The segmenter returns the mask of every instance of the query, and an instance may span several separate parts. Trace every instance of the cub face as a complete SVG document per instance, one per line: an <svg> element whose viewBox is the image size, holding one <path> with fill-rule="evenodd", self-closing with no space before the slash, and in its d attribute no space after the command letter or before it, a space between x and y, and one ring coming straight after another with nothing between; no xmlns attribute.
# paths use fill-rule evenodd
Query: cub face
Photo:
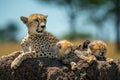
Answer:
<svg viewBox="0 0 120 80"><path fill-rule="evenodd" d="M46 22L47 16L46 16L42 14L32 14L27 18L28 17L21 16L21 21L25 24L26 24L28 31L29 34L43 34L46 29Z"/></svg>
<svg viewBox="0 0 120 80"><path fill-rule="evenodd" d="M101 56L105 57L105 56L107 52L107 46L105 42L98 40L96 41L91 42L88 46L88 53L89 53L97 57L97 56Z"/></svg>
<svg viewBox="0 0 120 80"><path fill-rule="evenodd" d="M72 51L72 47L74 45L70 42L66 40L61 40L63 41L59 41L56 45L58 48L58 58L66 57L64 56L68 54Z"/></svg>

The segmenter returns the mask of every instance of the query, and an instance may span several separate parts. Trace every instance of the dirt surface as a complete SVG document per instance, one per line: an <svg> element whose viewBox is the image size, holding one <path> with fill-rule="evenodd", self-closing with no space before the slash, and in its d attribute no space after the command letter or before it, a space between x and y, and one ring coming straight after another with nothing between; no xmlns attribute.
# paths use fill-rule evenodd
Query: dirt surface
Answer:
<svg viewBox="0 0 120 80"><path fill-rule="evenodd" d="M11 70L10 66L12 61L20 54L22 53L18 51L19 52L15 52L11 55L7 56L3 58L1 56L0 61L0 80L120 80L120 59L113 61L109 63L105 61L94 61L91 63L90 64L80 59L77 63L77 67L76 70L71 70L71 69L70 65L69 65L62 64L62 62L56 59L41 58L29 59L28 59L24 61L23 62L17 70Z"/></svg>

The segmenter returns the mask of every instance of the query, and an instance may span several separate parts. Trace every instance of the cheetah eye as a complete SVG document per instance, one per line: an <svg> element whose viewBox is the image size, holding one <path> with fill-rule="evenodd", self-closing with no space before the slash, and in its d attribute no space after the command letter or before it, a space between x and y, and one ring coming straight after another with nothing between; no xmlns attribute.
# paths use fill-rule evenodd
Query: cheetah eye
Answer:
<svg viewBox="0 0 120 80"><path fill-rule="evenodd" d="M46 19L43 20L46 22Z"/></svg>
<svg viewBox="0 0 120 80"><path fill-rule="evenodd" d="M101 52L100 55L103 56L104 54L104 52Z"/></svg>
<svg viewBox="0 0 120 80"><path fill-rule="evenodd" d="M33 20L38 23L39 23L39 20L37 19Z"/></svg>

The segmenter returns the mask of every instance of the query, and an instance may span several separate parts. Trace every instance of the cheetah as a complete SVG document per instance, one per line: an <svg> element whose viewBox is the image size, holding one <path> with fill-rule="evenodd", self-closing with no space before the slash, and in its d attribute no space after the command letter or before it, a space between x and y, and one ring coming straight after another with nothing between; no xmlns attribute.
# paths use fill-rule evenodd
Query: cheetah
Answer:
<svg viewBox="0 0 120 80"><path fill-rule="evenodd" d="M70 42L66 40L62 40L60 41L56 44L58 48L58 52L57 57L59 59L63 59L61 58L65 57L65 55L67 55L71 52L73 44Z"/></svg>
<svg viewBox="0 0 120 80"><path fill-rule="evenodd" d="M59 59L62 60L63 63L65 64L69 64L71 65L71 69L74 70L77 68L77 63L75 63L81 59L83 59L83 60L88 62L89 63L90 63L95 60L104 60L106 59L107 47L106 43L100 40L98 40L91 42L87 40L83 42L83 44L79 46L76 46L70 42L66 40L61 40L63 41L60 41L56 44L59 49L58 51L58 55L57 53ZM112 61L112 59L107 59L107 61Z"/></svg>
<svg viewBox="0 0 120 80"><path fill-rule="evenodd" d="M63 64L70 64L71 66L72 71L76 66L76 62L79 60L75 53L74 52L74 48L72 47L76 46L72 43L66 40L62 40L60 41L56 44L58 48L58 51L57 58L63 62Z"/></svg>
<svg viewBox="0 0 120 80"><path fill-rule="evenodd" d="M97 41L92 41L94 42L90 43L88 47L90 48L88 48L88 52L90 55L94 55L97 60L103 61L112 62L114 60L110 58L106 58L107 50L107 44L103 41L99 40L95 40Z"/></svg>
<svg viewBox="0 0 120 80"><path fill-rule="evenodd" d="M74 52L77 53L81 54L81 58L85 60L89 63L91 63L91 61L96 60L105 61L106 60L107 46L105 42L100 40L96 40L94 41L89 43L88 46L87 50L84 51L83 49L83 51L77 50Z"/></svg>
<svg viewBox="0 0 120 80"><path fill-rule="evenodd" d="M107 46L105 42L100 40L97 40L92 42L88 45L89 49L88 47L88 53L95 56L96 58L99 57L105 57L107 52Z"/></svg>
<svg viewBox="0 0 120 80"><path fill-rule="evenodd" d="M21 16L21 18L20 18L23 23L26 24L27 28L27 32L28 30L26 37L25 35L24 39L22 39L21 45L23 52L22 54L21 54L16 58L15 59L11 64L11 68L13 69L17 69L17 67L19 67L22 62L28 58L46 57L49 58L55 58L57 53L56 44L59 40L58 38L57 38L52 34L46 31L46 28L47 16L42 14L32 14L28 17Z"/></svg>

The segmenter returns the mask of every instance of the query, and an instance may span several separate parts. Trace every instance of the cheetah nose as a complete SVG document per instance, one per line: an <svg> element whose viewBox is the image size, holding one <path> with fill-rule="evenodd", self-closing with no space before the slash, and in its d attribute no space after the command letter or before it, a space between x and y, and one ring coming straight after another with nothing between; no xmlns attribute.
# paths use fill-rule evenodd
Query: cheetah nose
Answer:
<svg viewBox="0 0 120 80"><path fill-rule="evenodd" d="M45 25L42 25L41 28L45 28Z"/></svg>

